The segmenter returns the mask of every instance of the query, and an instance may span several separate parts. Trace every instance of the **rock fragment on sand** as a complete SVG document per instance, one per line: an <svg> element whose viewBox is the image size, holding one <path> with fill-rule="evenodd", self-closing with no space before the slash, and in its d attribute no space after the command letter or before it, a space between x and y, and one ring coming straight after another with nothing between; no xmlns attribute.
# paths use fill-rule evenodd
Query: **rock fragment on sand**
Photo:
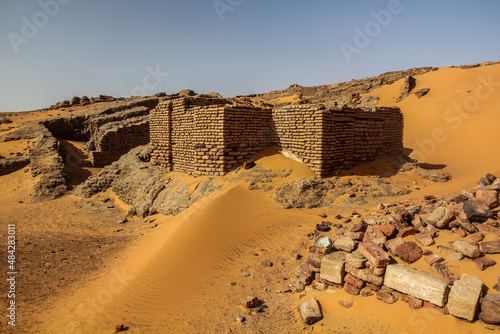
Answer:
<svg viewBox="0 0 500 334"><path fill-rule="evenodd" d="M487 256L483 256L476 258L473 260L481 271L483 271L492 266L496 265L496 261L491 258Z"/></svg>
<svg viewBox="0 0 500 334"><path fill-rule="evenodd" d="M408 304L411 309L418 309L423 307L423 302L422 300L406 294L403 294L401 298L402 301Z"/></svg>
<svg viewBox="0 0 500 334"><path fill-rule="evenodd" d="M453 215L450 210L445 207L441 206L440 206L433 211L427 219L426 222L429 224L441 229L447 227L448 223L453 219Z"/></svg>
<svg viewBox="0 0 500 334"><path fill-rule="evenodd" d="M480 243L480 250L482 253L489 254L495 254L500 253L500 240L492 240L494 241L489 241Z"/></svg>
<svg viewBox="0 0 500 334"><path fill-rule="evenodd" d="M253 296L248 296L250 297L246 297L242 304L243 307L248 309L258 307L261 303L261 302L258 298Z"/></svg>
<svg viewBox="0 0 500 334"><path fill-rule="evenodd" d="M246 321L246 318L242 316L237 316L235 320L238 322L242 323Z"/></svg>
<svg viewBox="0 0 500 334"><path fill-rule="evenodd" d="M477 246L474 246L467 242L462 240L458 240L458 241L453 242L452 247L458 252L470 258L474 258L478 257L482 254L481 253Z"/></svg>
<svg viewBox="0 0 500 334"><path fill-rule="evenodd" d="M323 317L321 309L319 302L315 299L313 298L307 299L309 300L304 301L299 304L299 310L301 314L302 318L306 324L311 325L323 319Z"/></svg>
<svg viewBox="0 0 500 334"><path fill-rule="evenodd" d="M396 247L394 254L400 258L404 261L408 263L412 263L418 260L422 257L423 253L422 249L414 242L410 241L402 244Z"/></svg>
<svg viewBox="0 0 500 334"><path fill-rule="evenodd" d="M443 307L447 298L448 288L443 282L434 276L422 270L411 268L401 264L392 264L387 266L384 282L384 285L395 290L405 293L417 298L428 301L438 306Z"/></svg>
<svg viewBox="0 0 500 334"><path fill-rule="evenodd" d="M333 244L330 238L328 237L319 237L314 243L313 245L314 249L320 253L324 254L328 254L332 249Z"/></svg>
<svg viewBox="0 0 500 334"><path fill-rule="evenodd" d="M444 261L444 258L436 254L432 254L425 257L425 261L430 265L432 266L434 263L438 263Z"/></svg>
<svg viewBox="0 0 500 334"><path fill-rule="evenodd" d="M352 303L347 301L341 300L339 300L338 303L342 306L346 308L350 308L354 305Z"/></svg>
<svg viewBox="0 0 500 334"><path fill-rule="evenodd" d="M397 294L391 291L385 290L380 290L376 293L377 299L378 299L388 304L392 304L396 302L399 298Z"/></svg>
<svg viewBox="0 0 500 334"><path fill-rule="evenodd" d="M453 272L450 271L446 263L435 263L431 266L433 270L441 280L447 285L451 285L458 279Z"/></svg>
<svg viewBox="0 0 500 334"><path fill-rule="evenodd" d="M415 240L423 246L429 246L433 244L434 244L434 240L432 236L432 233L427 231L425 231L415 235Z"/></svg>
<svg viewBox="0 0 500 334"><path fill-rule="evenodd" d="M469 200L464 202L463 207L463 211L467 217L471 221L476 221L483 222L490 218L492 218L493 214L489 209L489 206L480 200Z"/></svg>
<svg viewBox="0 0 500 334"><path fill-rule="evenodd" d="M367 260L358 250L355 251L346 255L346 263L350 265L355 268L362 268L364 267Z"/></svg>
<svg viewBox="0 0 500 334"><path fill-rule="evenodd" d="M463 274L460 280L456 281L450 291L447 306L450 313L455 316L470 321L474 321L478 305L479 299L482 292L483 284L477 277L465 274Z"/></svg>
<svg viewBox="0 0 500 334"><path fill-rule="evenodd" d="M490 324L500 325L500 294L488 294L482 299L481 306L481 312L479 315L479 319L484 322Z"/></svg>

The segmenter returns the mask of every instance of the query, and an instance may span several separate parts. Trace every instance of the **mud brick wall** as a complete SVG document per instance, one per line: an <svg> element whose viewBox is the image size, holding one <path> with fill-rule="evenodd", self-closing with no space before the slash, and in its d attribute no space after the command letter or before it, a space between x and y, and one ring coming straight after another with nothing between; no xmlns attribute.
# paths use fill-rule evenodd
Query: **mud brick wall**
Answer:
<svg viewBox="0 0 500 334"><path fill-rule="evenodd" d="M273 137L273 144L286 155L292 156L305 163L316 173L320 175L323 168L323 149L322 144L323 128L323 111L316 106L310 105L300 105L296 106L289 106L273 110L272 115Z"/></svg>
<svg viewBox="0 0 500 334"><path fill-rule="evenodd" d="M138 146L148 144L150 140L149 125L149 121L138 124L133 124L119 127L104 133L97 145L97 151L90 152L90 159L93 165L98 167L102 167L118 160L122 155L126 154L129 150Z"/></svg>
<svg viewBox="0 0 500 334"><path fill-rule="evenodd" d="M403 126L403 116L398 108L378 108L374 110L327 108L321 105L300 105L277 108L273 110L247 106L234 105L223 99L191 98L178 98L160 103L151 113L151 132L152 162L165 168L169 171L189 172L206 175L223 175L268 146L275 146L286 155L306 163L319 177L328 177L363 163L402 152Z"/></svg>
<svg viewBox="0 0 500 334"><path fill-rule="evenodd" d="M164 168L168 172L172 171L173 167L172 160L171 126L172 108L172 101L168 100L160 103L150 112L150 127L151 149L151 162Z"/></svg>
<svg viewBox="0 0 500 334"><path fill-rule="evenodd" d="M231 106L224 108L224 145L225 155L223 159L225 163L223 171L227 172L240 165L247 160L260 151L272 145L272 133L271 122L272 118L271 109L263 109L259 108Z"/></svg>

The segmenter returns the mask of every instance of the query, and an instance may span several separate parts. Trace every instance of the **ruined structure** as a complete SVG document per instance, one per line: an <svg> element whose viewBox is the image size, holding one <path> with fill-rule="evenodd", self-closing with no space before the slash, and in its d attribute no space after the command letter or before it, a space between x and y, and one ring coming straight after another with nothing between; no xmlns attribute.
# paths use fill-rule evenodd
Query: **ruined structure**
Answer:
<svg viewBox="0 0 500 334"><path fill-rule="evenodd" d="M150 114L150 140L152 148L151 158L153 163L162 166L168 171L190 172L203 175L224 175L264 148L274 146L285 155L304 162L320 177L329 177L338 172L375 159L397 154L402 152L403 126L403 116L399 109L394 107L385 107L368 110L345 108L330 108L315 104L286 106L281 108L269 109L236 104L224 99L215 99L184 97L162 101Z"/></svg>

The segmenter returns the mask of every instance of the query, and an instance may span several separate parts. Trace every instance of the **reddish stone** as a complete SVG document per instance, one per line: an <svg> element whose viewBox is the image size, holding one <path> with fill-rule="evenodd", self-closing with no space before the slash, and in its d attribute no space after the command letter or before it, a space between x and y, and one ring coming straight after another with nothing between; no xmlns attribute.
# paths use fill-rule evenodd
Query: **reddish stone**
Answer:
<svg viewBox="0 0 500 334"><path fill-rule="evenodd" d="M403 229L398 233L398 237L404 238L410 235L414 235L418 233L419 231L414 227L408 227Z"/></svg>
<svg viewBox="0 0 500 334"><path fill-rule="evenodd" d="M319 270L318 268L314 267L310 264L307 262L306 262L302 264L300 268L300 271L304 273L304 274L312 279Z"/></svg>
<svg viewBox="0 0 500 334"><path fill-rule="evenodd" d="M405 208L401 206L398 206L394 208L394 213L399 215L407 222L411 222L412 218L412 217L408 210Z"/></svg>
<svg viewBox="0 0 500 334"><path fill-rule="evenodd" d="M441 312L442 308L438 306L427 301L424 301L423 303L423 307L433 309L440 310Z"/></svg>
<svg viewBox="0 0 500 334"><path fill-rule="evenodd" d="M483 242L480 245L480 250L482 253L491 254L495 254L500 253L500 241L499 239L491 241Z"/></svg>
<svg viewBox="0 0 500 334"><path fill-rule="evenodd" d="M480 232L476 232L478 233L475 233L470 236L470 240L477 243L483 240L484 238L484 234Z"/></svg>
<svg viewBox="0 0 500 334"><path fill-rule="evenodd" d="M432 233L430 232L424 231L426 232L422 232L415 235L415 240L424 246L429 246L433 244L434 244L434 240L432 236Z"/></svg>
<svg viewBox="0 0 500 334"><path fill-rule="evenodd" d="M355 287L360 289L364 287L366 283L366 282L350 274L346 274L344 278L344 282L349 284Z"/></svg>
<svg viewBox="0 0 500 334"><path fill-rule="evenodd" d="M423 251L422 250L415 242L410 241L400 245L395 249L395 255L402 259L404 261L408 263L412 263L420 259L422 256Z"/></svg>
<svg viewBox="0 0 500 334"><path fill-rule="evenodd" d="M380 268L387 266L391 260L387 252L386 252L380 247L373 242L368 240L369 241L364 241L360 243L357 250L377 267Z"/></svg>
<svg viewBox="0 0 500 334"><path fill-rule="evenodd" d="M362 241L364 238L365 233L363 232L350 232L346 234L348 235L347 236L354 240L358 241Z"/></svg>
<svg viewBox="0 0 500 334"><path fill-rule="evenodd" d="M352 275L364 281L372 283L381 286L383 283L383 279L385 278L376 275L371 271L368 269L358 269L348 264L345 265L345 270Z"/></svg>
<svg viewBox="0 0 500 334"><path fill-rule="evenodd" d="M257 307L261 304L260 300L256 297L248 297L242 302L242 306L248 309Z"/></svg>
<svg viewBox="0 0 500 334"><path fill-rule="evenodd" d="M327 284L322 282L314 281L313 281L311 285L312 288L319 291L325 291L327 288Z"/></svg>
<svg viewBox="0 0 500 334"><path fill-rule="evenodd" d="M440 256L436 254L433 254L425 257L425 261L430 265L433 265L435 263L442 262L444 260L443 257Z"/></svg>
<svg viewBox="0 0 500 334"><path fill-rule="evenodd" d="M338 303L342 306L346 308L350 308L354 305L350 302L348 302L343 300L339 300Z"/></svg>
<svg viewBox="0 0 500 334"><path fill-rule="evenodd" d="M497 191L493 190L478 190L475 195L476 199L482 202L486 205L491 209L496 207L499 203L499 197Z"/></svg>
<svg viewBox="0 0 500 334"><path fill-rule="evenodd" d="M423 256L425 256L432 255L433 253L430 249L426 249L424 250L423 251Z"/></svg>
<svg viewBox="0 0 500 334"><path fill-rule="evenodd" d="M401 298L401 300L407 303L411 309L418 309L423 307L423 302L422 300L406 294L403 294Z"/></svg>
<svg viewBox="0 0 500 334"><path fill-rule="evenodd" d="M465 238L467 235L467 233L460 227L458 227L458 229L456 231L459 237L460 236L461 238Z"/></svg>
<svg viewBox="0 0 500 334"><path fill-rule="evenodd" d="M432 266L433 271L437 274L438 278L439 278L447 285L451 285L458 279L453 272L450 271L445 263L434 263Z"/></svg>
<svg viewBox="0 0 500 334"><path fill-rule="evenodd" d="M361 220L360 221L353 224L352 223L351 232L363 232L365 231L367 227L367 223L365 221Z"/></svg>
<svg viewBox="0 0 500 334"><path fill-rule="evenodd" d="M494 266L496 263L496 261L491 258L487 256L484 256L473 259L473 260L481 271L483 271L489 267Z"/></svg>
<svg viewBox="0 0 500 334"><path fill-rule="evenodd" d="M431 225L428 225L427 227L427 231L431 233L432 237L434 237L438 236L439 232L439 231L440 230L435 227Z"/></svg>
<svg viewBox="0 0 500 334"><path fill-rule="evenodd" d="M320 259L322 259L323 258L325 254L322 253L317 251L313 246L310 246L309 251L313 253Z"/></svg>
<svg viewBox="0 0 500 334"><path fill-rule="evenodd" d="M363 297L373 296L373 292L370 288L366 287L364 288L360 291L360 295Z"/></svg>
<svg viewBox="0 0 500 334"><path fill-rule="evenodd" d="M387 237L389 237L395 234L396 230L396 228L392 225L388 224L390 225L374 225L373 227L381 232Z"/></svg>
<svg viewBox="0 0 500 334"><path fill-rule="evenodd" d="M344 290L350 294L355 295L359 295L361 288L355 287L354 285L347 283L345 284L344 285Z"/></svg>
<svg viewBox="0 0 500 334"><path fill-rule="evenodd" d="M396 302L399 298L397 294L393 292L386 290L379 290L376 295L377 295L377 299L384 301L385 303L392 304Z"/></svg>
<svg viewBox="0 0 500 334"><path fill-rule="evenodd" d="M382 287L368 282L366 283L366 287L367 287L371 290L375 292L379 291L381 288Z"/></svg>
<svg viewBox="0 0 500 334"><path fill-rule="evenodd" d="M499 237L500 237L500 229L494 227L490 225L484 224L476 224L478 225L474 225L478 228L478 230L484 233L488 233L493 234Z"/></svg>

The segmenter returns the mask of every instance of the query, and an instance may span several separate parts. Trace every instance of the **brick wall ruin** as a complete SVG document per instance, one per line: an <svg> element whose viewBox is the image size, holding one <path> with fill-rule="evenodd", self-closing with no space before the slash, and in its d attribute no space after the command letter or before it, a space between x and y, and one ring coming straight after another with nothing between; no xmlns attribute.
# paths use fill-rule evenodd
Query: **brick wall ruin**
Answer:
<svg viewBox="0 0 500 334"><path fill-rule="evenodd" d="M403 116L398 108L378 108L371 110L340 108L327 108L321 105L304 105L288 106L271 110L245 105L236 105L222 99L190 98L179 98L161 102L151 113L150 119L152 154L152 162L163 167L168 171L176 171L207 175L223 175L240 165L261 150L272 145L285 154L306 163L319 177L329 177L341 170L345 170L363 163L402 152L403 126Z"/></svg>

